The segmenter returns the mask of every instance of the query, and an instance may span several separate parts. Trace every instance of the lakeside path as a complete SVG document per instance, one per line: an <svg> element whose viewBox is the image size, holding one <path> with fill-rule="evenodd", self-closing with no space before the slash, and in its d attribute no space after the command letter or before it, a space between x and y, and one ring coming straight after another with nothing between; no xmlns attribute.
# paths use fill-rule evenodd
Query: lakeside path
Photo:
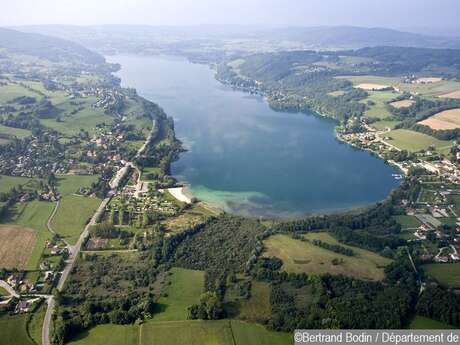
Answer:
<svg viewBox="0 0 460 345"><path fill-rule="evenodd" d="M138 167L133 162L127 162L116 174L116 178L110 184L111 189L108 193L106 198L103 200L80 236L77 242L74 246L69 246L70 250L68 259L60 277L57 287L57 291L61 292L81 250L83 244L89 234L90 227L96 224L104 212L106 207L119 187L121 182L129 171L128 167L132 167L139 171ZM50 345L50 327L55 304L54 297L50 296L47 300L47 308L42 329L42 345ZM150 143L155 129L156 122L153 120L152 130L146 139L144 144L138 151L135 157L139 157ZM50 226L51 221L58 207L58 203L49 218L47 225L49 230L54 233Z"/></svg>

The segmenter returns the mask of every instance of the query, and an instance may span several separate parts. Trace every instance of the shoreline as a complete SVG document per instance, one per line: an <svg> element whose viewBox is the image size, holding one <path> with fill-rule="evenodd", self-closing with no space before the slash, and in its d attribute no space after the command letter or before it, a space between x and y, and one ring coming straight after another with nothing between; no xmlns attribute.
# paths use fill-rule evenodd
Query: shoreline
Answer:
<svg viewBox="0 0 460 345"><path fill-rule="evenodd" d="M166 189L171 195L179 201L182 202L189 204L192 204L194 198L189 191L186 190L187 187L183 186L182 187L178 187L170 188Z"/></svg>

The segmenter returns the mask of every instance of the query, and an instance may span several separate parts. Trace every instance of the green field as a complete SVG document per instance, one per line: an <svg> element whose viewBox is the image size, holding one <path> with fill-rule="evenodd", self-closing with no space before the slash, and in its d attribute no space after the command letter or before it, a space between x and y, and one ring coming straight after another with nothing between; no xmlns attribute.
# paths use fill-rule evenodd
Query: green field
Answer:
<svg viewBox="0 0 460 345"><path fill-rule="evenodd" d="M67 195L62 197L57 211L53 218L51 225L52 229L57 233L68 240L72 244L76 243L77 240L87 223L101 203L101 199L95 198L71 195Z"/></svg>
<svg viewBox="0 0 460 345"><path fill-rule="evenodd" d="M456 288L460 288L460 263L454 263L438 264L428 264L423 266L424 270L425 270L426 274L434 278L441 284L449 287Z"/></svg>
<svg viewBox="0 0 460 345"><path fill-rule="evenodd" d="M410 329L454 329L456 328L452 326L439 321L434 320L429 318L417 315L411 322L409 326Z"/></svg>
<svg viewBox="0 0 460 345"><path fill-rule="evenodd" d="M61 175L57 177L57 185L58 189L62 196L70 195L76 193L80 187L84 187L89 188L94 181L95 183L98 179L98 175Z"/></svg>
<svg viewBox="0 0 460 345"><path fill-rule="evenodd" d="M204 290L204 272L178 268L172 268L170 272L173 274L167 278L166 284L171 283L165 286L162 292L162 297L159 299L157 309L154 318L155 321L167 321L186 320L188 315L187 308L193 304L198 303ZM168 296L163 296L165 293Z"/></svg>
<svg viewBox="0 0 460 345"><path fill-rule="evenodd" d="M17 177L2 175L0 175L0 193L4 193L8 192L14 187L18 187L19 185L26 186L30 183L32 183L33 179L26 177Z"/></svg>
<svg viewBox="0 0 460 345"><path fill-rule="evenodd" d="M91 106L98 100L94 97L87 97L89 98L79 99L85 103L81 106L85 108L70 116L61 116L61 122L56 121L56 119L43 119L39 121L45 126L56 130L66 136L73 136L78 134L81 129L88 131L90 135L94 134L96 125L104 123L110 125L113 121L113 117L105 114L103 109ZM58 105L58 107L64 114L69 111L73 110L74 106L70 105L70 100Z"/></svg>
<svg viewBox="0 0 460 345"><path fill-rule="evenodd" d="M8 291L2 287L0 287L0 296L8 296L10 295Z"/></svg>
<svg viewBox="0 0 460 345"><path fill-rule="evenodd" d="M139 327L135 325L115 325L110 324L106 325L100 325L89 330L81 333L68 344L77 345L137 345L139 342L138 337Z"/></svg>
<svg viewBox="0 0 460 345"><path fill-rule="evenodd" d="M360 101L361 103L365 104L369 101L373 102L373 105L368 105L368 109L365 111L364 116L369 117L381 119L385 119L392 116L387 107L387 102L389 102L398 96L398 94L394 92L388 91L368 91L369 96L367 98Z"/></svg>
<svg viewBox="0 0 460 345"><path fill-rule="evenodd" d="M28 333L31 338L35 341L36 344L41 344L42 336L42 331L44 319L47 307L45 303L42 303L40 307L35 311L34 312L27 326Z"/></svg>
<svg viewBox="0 0 460 345"><path fill-rule="evenodd" d="M266 247L265 256L270 257L274 256L280 258L283 262L282 269L288 272L297 273L323 274L327 273L334 274L341 274L365 280L380 280L384 278L384 267L392 261L370 251L338 243L329 233L322 232L320 233L310 233L304 236L310 240L317 239L332 244L338 244L346 248L350 248L354 251L355 255L350 257L320 247L308 242L295 239L286 235L275 235L264 241L265 249ZM335 258L343 261L336 265L332 262Z"/></svg>
<svg viewBox="0 0 460 345"><path fill-rule="evenodd" d="M434 145L436 151L444 154L448 153L453 144L453 141L447 141L439 140L435 138L425 134L409 130L403 129L397 129L386 133L385 136L391 138L390 140L385 140L389 143L401 149L406 150L412 152L417 152L422 150L426 150L432 145Z"/></svg>
<svg viewBox="0 0 460 345"><path fill-rule="evenodd" d="M4 134L14 136L18 138L23 138L31 135L32 134L31 131L24 129L9 127L5 126L0 124L0 134Z"/></svg>
<svg viewBox="0 0 460 345"><path fill-rule="evenodd" d="M7 345L35 345L33 341L29 337L27 333L27 317L26 313L21 315L13 315L15 316L1 315L0 318L0 343Z"/></svg>
<svg viewBox="0 0 460 345"><path fill-rule="evenodd" d="M232 320L205 321L199 320L186 320L180 321L147 322L139 326L135 325L124 326L118 325L100 325L93 328L80 334L67 344L78 345L174 345L180 344L195 345L288 345L292 344L291 335L287 333L275 332L266 329L261 325Z"/></svg>
<svg viewBox="0 0 460 345"><path fill-rule="evenodd" d="M24 204L16 204L13 210L12 218L8 220L11 223L25 226L33 229L38 233L37 241L31 256L26 266L26 269L33 270L37 268L40 262L40 259L44 249L46 240L50 239L52 236L46 226L48 218L51 214L55 204L50 202L33 200L35 201Z"/></svg>
<svg viewBox="0 0 460 345"><path fill-rule="evenodd" d="M400 123L398 122L400 121L392 120L382 120L372 123L370 126L378 130L385 130L389 128L390 130L395 128L396 124Z"/></svg>
<svg viewBox="0 0 460 345"><path fill-rule="evenodd" d="M14 83L8 83L10 84L4 86L0 86L0 103L4 104L10 102L19 97L24 96L33 97L37 99L37 100L41 98L41 97L37 95L37 94L18 84Z"/></svg>
<svg viewBox="0 0 460 345"><path fill-rule="evenodd" d="M402 229L411 228L416 228L420 226L422 224L421 223L415 216L401 215L397 215L399 216L394 216L395 221L401 225Z"/></svg>

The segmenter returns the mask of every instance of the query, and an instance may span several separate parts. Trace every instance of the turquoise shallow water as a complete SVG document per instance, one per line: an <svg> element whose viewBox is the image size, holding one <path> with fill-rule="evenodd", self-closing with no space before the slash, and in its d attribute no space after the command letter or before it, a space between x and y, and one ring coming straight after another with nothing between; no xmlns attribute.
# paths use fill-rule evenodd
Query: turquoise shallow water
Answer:
<svg viewBox="0 0 460 345"><path fill-rule="evenodd" d="M119 55L108 57L108 61L121 63L122 68L118 75L122 80L122 86L135 87L140 95L161 105L169 115L174 117L176 133L188 151L172 166L173 174L180 180L189 183L192 193L200 199L221 207L230 212L245 215L283 217L301 216L307 214L332 211L367 205L385 198L398 183L392 176L395 170L367 152L357 150L335 139L334 122L313 115L276 112L271 110L263 98L233 90L215 80L213 71L205 65L193 64L182 58L160 56L156 57L126 56Z"/></svg>

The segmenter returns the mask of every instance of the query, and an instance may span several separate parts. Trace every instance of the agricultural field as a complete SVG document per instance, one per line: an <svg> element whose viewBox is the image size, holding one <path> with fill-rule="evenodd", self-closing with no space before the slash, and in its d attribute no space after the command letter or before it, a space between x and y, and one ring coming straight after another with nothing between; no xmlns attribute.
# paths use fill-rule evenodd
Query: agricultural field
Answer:
<svg viewBox="0 0 460 345"><path fill-rule="evenodd" d="M351 81L356 86L363 84L368 84L387 85L392 86L402 92L407 92L429 97L445 97L450 94L457 95L456 91L460 91L460 81L444 80L434 83L403 83L401 79L397 77L385 77L369 75L365 75L363 76L341 76L336 78L341 79L346 79Z"/></svg>
<svg viewBox="0 0 460 345"><path fill-rule="evenodd" d="M267 257L279 257L283 262L282 269L287 272L298 273L323 274L327 273L334 274L341 274L359 279L368 280L380 280L384 278L384 267L392 261L370 251L342 244L327 233L311 233L305 235L305 239L312 240L317 239L330 244L338 244L346 248L352 249L355 254L354 256L346 256L317 246L307 241L303 241L295 239L286 235L276 235L271 237L264 241L266 250L264 254ZM334 259L342 262L334 264Z"/></svg>
<svg viewBox="0 0 460 345"><path fill-rule="evenodd" d="M460 263L454 263L440 264L434 263L432 264L428 264L423 266L425 273L430 276L434 278L442 285L449 287L456 288L460 288Z"/></svg>
<svg viewBox="0 0 460 345"><path fill-rule="evenodd" d="M27 315L25 314L11 316L5 315L0 314L0 319L1 341L8 339L14 339L14 345L36 345L29 337L27 333ZM13 345L12 343L7 343L4 345Z"/></svg>
<svg viewBox="0 0 460 345"><path fill-rule="evenodd" d="M379 121L373 122L370 126L378 130L391 130L395 128L395 126L400 122L396 120L381 120Z"/></svg>
<svg viewBox="0 0 460 345"><path fill-rule="evenodd" d="M32 229L16 225L0 225L0 268L13 269L11 268L23 269L25 268L31 256L37 240L37 233Z"/></svg>
<svg viewBox="0 0 460 345"><path fill-rule="evenodd" d="M409 107L415 103L415 101L411 100L401 100L399 101L391 102L390 105L395 108L405 108Z"/></svg>
<svg viewBox="0 0 460 345"><path fill-rule="evenodd" d="M204 290L204 272L172 267L170 276L166 278L162 295L158 301L157 309L155 315L155 321L166 321L187 320L188 312L187 308L193 304L198 303Z"/></svg>
<svg viewBox="0 0 460 345"><path fill-rule="evenodd" d="M61 198L58 209L52 220L51 225L52 229L72 244L76 243L77 240L89 220L101 203L101 200L97 198L72 195L66 195Z"/></svg>
<svg viewBox="0 0 460 345"><path fill-rule="evenodd" d="M409 326L409 329L454 329L456 328L452 326L442 322L425 317L417 315L411 322Z"/></svg>
<svg viewBox="0 0 460 345"><path fill-rule="evenodd" d="M385 119L391 116L391 114L388 109L388 103L396 97L398 97L396 93L389 91L368 91L369 96L365 99L361 100L360 102L367 105L368 109L365 111L364 115L367 117L381 119Z"/></svg>
<svg viewBox="0 0 460 345"><path fill-rule="evenodd" d="M446 130L460 128L460 108L455 109L447 110L436 114L418 123L431 127L436 130Z"/></svg>
<svg viewBox="0 0 460 345"><path fill-rule="evenodd" d="M459 91L455 91L445 94L439 96L439 97L446 98L460 99L460 89Z"/></svg>
<svg viewBox="0 0 460 345"><path fill-rule="evenodd" d="M333 97L337 97L341 96L345 94L345 91L341 90L337 90L337 91L330 92L327 94Z"/></svg>
<svg viewBox="0 0 460 345"><path fill-rule="evenodd" d="M7 83L9 84L0 86L0 103L4 104L12 101L19 97L24 96L39 98L40 98L36 93L32 91L17 83L13 82L9 82Z"/></svg>
<svg viewBox="0 0 460 345"><path fill-rule="evenodd" d="M440 140L428 135L409 130L403 129L397 129L386 133L384 136L390 138L387 142L399 148L399 149L406 150L412 152L417 152L423 150L427 150L430 146L434 146L437 152L445 154L449 152L450 148L453 144L453 141L448 141Z"/></svg>
<svg viewBox="0 0 460 345"><path fill-rule="evenodd" d="M67 344L74 345L104 345L108 344L113 345L135 345L139 344L138 333L139 335L139 326L135 325L116 325L109 324L105 325L100 325L90 329L91 330L83 332Z"/></svg>
<svg viewBox="0 0 460 345"><path fill-rule="evenodd" d="M35 232L37 237L35 246L25 268L29 270L33 270L37 268L39 264L40 258L43 252L46 240L50 239L52 235L48 230L46 225L48 218L51 214L55 204L50 202L33 200L35 201L23 204L17 204L12 210L11 218L7 220L9 223L21 225L21 226L33 229Z"/></svg>
<svg viewBox="0 0 460 345"><path fill-rule="evenodd" d="M362 83L357 85L354 87L368 91L382 91L387 89L391 87L392 86L387 85L371 83Z"/></svg>

